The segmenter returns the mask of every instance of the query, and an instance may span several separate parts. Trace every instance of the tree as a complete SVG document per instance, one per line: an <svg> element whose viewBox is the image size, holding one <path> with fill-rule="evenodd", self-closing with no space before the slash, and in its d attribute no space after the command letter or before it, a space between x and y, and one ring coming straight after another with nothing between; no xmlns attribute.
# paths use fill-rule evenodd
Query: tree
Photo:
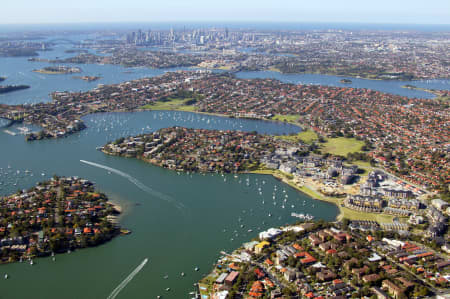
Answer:
<svg viewBox="0 0 450 299"><path fill-rule="evenodd" d="M347 230L350 223L350 220L347 218L343 218L342 221L343 229L346 230Z"/></svg>

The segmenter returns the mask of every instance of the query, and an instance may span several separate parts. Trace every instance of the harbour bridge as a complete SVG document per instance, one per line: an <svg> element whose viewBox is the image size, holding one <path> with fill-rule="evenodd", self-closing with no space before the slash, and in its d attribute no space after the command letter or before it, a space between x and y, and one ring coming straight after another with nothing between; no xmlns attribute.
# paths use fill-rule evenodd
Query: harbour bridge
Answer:
<svg viewBox="0 0 450 299"><path fill-rule="evenodd" d="M76 42L72 40L64 38L56 38L54 39L49 40L46 42L51 43L59 44L63 43L75 45L81 44L78 42Z"/></svg>

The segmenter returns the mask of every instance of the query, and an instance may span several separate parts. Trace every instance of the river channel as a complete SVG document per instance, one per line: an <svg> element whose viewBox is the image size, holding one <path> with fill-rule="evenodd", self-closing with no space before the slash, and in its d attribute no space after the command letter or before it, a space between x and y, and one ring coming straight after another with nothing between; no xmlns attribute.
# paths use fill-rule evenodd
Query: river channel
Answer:
<svg viewBox="0 0 450 299"><path fill-rule="evenodd" d="M31 186L56 174L63 176L79 176L94 181L98 188L124 208L120 224L125 228L132 230L132 234L118 237L101 246L58 255L54 262L49 258L37 259L35 265L17 263L0 266L0 275L7 272L11 279L0 281L0 298L107 298L126 277L148 257L148 262L119 293L118 298L156 298L159 294L165 298L188 298L194 283L210 271L221 250L229 251L257 236L258 231L294 222L291 212L313 214L317 219L334 220L338 212L337 207L329 203L314 200L269 176L244 174L234 175L179 173L150 165L138 160L107 156L95 148L119 137L153 131L165 127L177 125L195 128L242 130L271 134L286 134L298 132L300 128L288 124L251 120L244 120L182 112L151 111L131 113L111 113L90 115L84 118L88 129L64 139L26 142L21 135L12 136L0 128L0 196ZM127 69L119 66L101 65L79 65L83 70L82 75L99 75L104 77L95 83L73 79L71 75L47 75L34 73L30 70L48 65L44 63L29 62L26 58L0 58L0 75L9 77L3 84L30 84L31 89L0 95L0 103L9 104L32 103L51 100L47 95L54 90L88 90L100 84L108 84L161 74L166 71L141 68ZM274 76L287 82L319 84L322 77L301 75L285 75L266 73L239 73L238 77ZM41 57L63 57L66 44L53 51L41 53ZM85 160L115 169L113 172L79 162ZM418 96L402 88L396 88L406 96ZM432 83L448 88L447 80ZM19 132L15 125L7 129L12 132ZM339 81L339 77L323 76L331 80ZM378 84L391 84L384 81L372 81ZM338 85L326 80L325 85ZM358 79L354 84L362 84Z"/></svg>

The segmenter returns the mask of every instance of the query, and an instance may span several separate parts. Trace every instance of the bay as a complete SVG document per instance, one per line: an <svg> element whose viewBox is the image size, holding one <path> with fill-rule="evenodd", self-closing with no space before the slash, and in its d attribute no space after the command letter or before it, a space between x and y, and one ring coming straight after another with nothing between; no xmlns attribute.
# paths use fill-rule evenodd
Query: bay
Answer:
<svg viewBox="0 0 450 299"><path fill-rule="evenodd" d="M119 237L104 245L56 256L56 263L47 258L37 259L35 265L17 263L0 266L0 274L8 272L10 279L0 281L1 298L106 298L146 257L150 260L122 291L117 298L139 298L143 297L186 298L194 283L209 271L221 250L229 251L256 236L258 231L296 221L290 216L291 212L313 214L317 219L334 220L338 212L337 207L329 203L316 201L269 176L242 174L238 175L200 174L182 174L152 166L138 160L107 156L95 149L108 141L125 136L138 134L176 125L197 128L241 130L272 134L286 134L298 132L300 128L288 124L251 120L244 120L182 112L150 111L152 112L95 114L83 117L88 129L63 139L26 142L21 135L11 136L0 129L0 195L7 195L20 189L32 187L36 182L48 179L54 174L83 177L94 181L99 189L125 208L121 218L121 226L133 230L131 235ZM45 67L48 63L30 62L25 58L0 58L0 76L9 77L3 84L29 84L31 89L0 95L0 103L11 104L33 103L50 100L49 93L57 90L84 91L94 88L99 84L109 84L158 75L171 70L157 70L145 68L127 68L109 65L78 65L83 71L80 75L103 76L99 81L91 82L73 79L71 75L49 75L33 73L33 69ZM316 84L339 86L340 77L319 75L292 75L269 72L241 72L236 75L242 78L268 77L291 83ZM352 87L362 87L409 96L431 96L427 93L418 93L399 87L409 82L375 81L352 78ZM53 51L39 52L45 58L68 57L69 44L58 44ZM448 89L448 80L414 81L412 85L429 88ZM114 173L79 162L85 160L116 169ZM18 133L17 125L7 129ZM284 210L281 204L288 194ZM276 195L275 206L273 198L274 191ZM193 271L198 265L200 272ZM181 278L181 272L187 273Z"/></svg>
<svg viewBox="0 0 450 299"><path fill-rule="evenodd" d="M178 125L196 128L245 130L271 134L299 132L300 128L288 124L251 120L234 119L186 112L149 111L136 113L111 113L90 115L84 118L89 129L64 139L26 142L22 136L12 136L0 131L1 154L0 159L0 194L5 195L22 188L27 188L42 180L50 178L53 174L84 177L95 182L98 188L124 207L124 212L121 218L121 226L133 230L131 235L118 237L108 243L95 248L78 250L69 254L56 255L55 263L50 258L36 259L34 267L26 263L0 265L0 274L8 272L10 279L0 281L1 293L0 298L105 298L147 257L149 262L120 293L118 298L135 298L163 296L167 298L187 298L195 282L208 273L221 250L229 251L252 238L256 237L258 232L268 228L294 222L291 212L307 213L315 215L317 219L333 220L337 216L338 208L330 203L315 201L270 176L243 174L237 176L214 174L182 174L150 165L138 160L108 156L94 149L107 141L123 136L153 131L163 127ZM119 170L121 175L81 163L82 159ZM285 209L281 207L286 194ZM276 197L276 206L272 198L275 191ZM33 175L25 174L28 169ZM198 266L200 271L193 271Z"/></svg>
<svg viewBox="0 0 450 299"><path fill-rule="evenodd" d="M57 75L34 73L33 70L52 65L45 62L31 62L25 57L1 57L0 62L0 76L8 78L1 84L6 85L22 84L29 85L30 88L0 95L0 103L12 105L30 103L47 102L51 100L50 93L57 91L87 91L95 88L99 84L114 84L146 77L157 76L169 71L184 70L190 70L194 68L185 68L155 69L141 67L129 68L118 65L78 64L65 64L69 66L81 67L82 73ZM402 88L403 85L412 85L423 88L450 90L450 79L442 79L409 81L373 80L317 74L286 74L270 71L241 71L236 74L237 77L245 79L258 78L274 78L286 83L299 84L309 84L359 88L366 88L408 97L423 98L435 98L433 94L424 91ZM72 44L62 43L56 45L52 51L39 51L40 58L50 59L71 57L77 54L64 53L67 49L72 49ZM100 80L89 82L72 78L76 76L100 76ZM339 81L343 78L348 78L352 80L352 84L344 84ZM76 41L82 39L85 35L72 37ZM64 38L59 35L54 38ZM91 53L99 54L94 51L90 50Z"/></svg>

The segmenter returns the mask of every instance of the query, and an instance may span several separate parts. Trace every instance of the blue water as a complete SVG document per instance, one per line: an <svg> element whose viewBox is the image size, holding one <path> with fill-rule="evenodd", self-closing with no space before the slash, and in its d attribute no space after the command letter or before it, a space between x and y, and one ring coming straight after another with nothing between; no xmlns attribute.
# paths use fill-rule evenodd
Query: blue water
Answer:
<svg viewBox="0 0 450 299"><path fill-rule="evenodd" d="M271 134L299 132L300 128L288 124L228 118L184 112L148 111L149 112L95 114L84 117L88 129L63 139L26 142L22 136L11 136L0 130L0 196L33 186L37 182L49 178L54 174L84 177L96 182L99 189L126 209L120 223L134 232L130 235L116 238L104 245L57 256L55 263L48 259L38 259L35 266L18 263L1 266L2 273L8 273L11 278L1 282L1 298L106 298L119 283L145 258L151 260L120 294L117 298L154 298L158 295L168 298L185 298L195 282L208 273L220 250L232 250L257 235L258 231L294 222L290 212L309 213L326 220L334 220L338 210L335 205L314 200L269 176L242 174L237 176L210 174L182 174L150 165L138 160L108 156L94 149L106 142L124 136L150 132L161 128L175 125L196 128L255 131ZM161 74L167 70L155 70L144 68L126 69L120 66L80 65L84 75L100 75L105 77L95 83L72 79L72 75L43 75L31 72L32 69L43 67L46 63L32 63L23 58L0 58L0 76L8 76L5 84L28 84L32 86L29 90L19 91L0 96L0 103L14 104L48 101L50 92L57 90L88 90L100 83L106 84ZM276 76L285 81L289 80L315 84L319 79L324 84L336 84L333 76L280 75L276 73L262 72L258 76ZM125 175L119 175L81 163L82 159L114 168ZM41 53L42 57L63 57L65 49L71 45L60 45L54 51ZM283 209L280 203L284 195L283 189L289 197L287 207ZM377 81L375 87L382 88L392 81ZM447 81L430 83L439 86L449 86ZM238 76L255 77L254 73L246 72ZM147 188L140 188L135 184L136 180ZM160 193L174 201L164 201ZM180 272L185 272L187 277L181 278ZM193 271L196 266L201 267L199 272ZM276 194L276 205L271 197ZM239 218L246 227L241 228ZM170 275L167 280L162 277L166 274ZM163 291L170 286L171 292ZM29 169L33 175L24 172ZM364 79L360 84L367 84ZM14 131L17 127L8 128Z"/></svg>
<svg viewBox="0 0 450 299"><path fill-rule="evenodd" d="M145 77L151 77L163 74L164 72L182 69L188 70L193 68L150 69L142 67L134 68L126 68L118 65L68 64L80 67L83 72L76 74L53 75L31 72L35 69L46 67L51 64L44 62L31 62L25 57L6 58L2 57L0 61L0 75L7 78L2 84L29 84L31 88L0 95L0 103L11 104L9 105L28 103L46 102L51 100L49 94L55 91L87 91L94 88L99 84L113 84ZM366 88L410 97L433 98L432 94L422 91L406 89L400 86L409 84L424 88L437 89L450 89L450 79L419 81L387 81L350 78L353 83L349 84L343 84L339 82L343 77L313 74L283 74L276 72L264 71L262 72L240 72L236 74L240 78L275 78L283 82L298 84L316 84L347 87ZM64 52L68 49L72 49L72 45L65 43L56 45L52 51L39 51L40 58L50 59L71 57L78 54ZM91 36L84 34L74 34L74 35L46 37L47 39L60 38L66 38L78 41ZM102 77L101 79L91 82L73 78L73 76L83 76L85 75Z"/></svg>
<svg viewBox="0 0 450 299"><path fill-rule="evenodd" d="M106 298L119 283L145 258L149 258L149 263L120 294L117 298L154 298L158 295L168 298L186 298L188 292L193 289L192 284L208 273L221 250L230 251L257 235L259 231L297 221L290 214L294 212L308 213L327 221L335 219L338 209L331 203L316 201L269 176L245 174L235 175L205 174L184 174L150 165L139 160L108 156L94 149L109 140L124 136L150 132L163 127L180 126L211 129L257 131L263 133L299 132L299 128L291 125L254 120L243 120L184 112L157 111L93 114L84 118L88 129L63 139L26 142L22 136L11 136L0 130L0 196L33 186L36 182L48 179L54 174L83 177L96 182L98 188L125 209L120 224L133 231L131 235L119 237L99 247L86 249L56 256L56 262L52 262L50 258L36 259L34 267L24 263L1 265L1 273L9 273L10 279L1 282L0 298ZM118 170L113 172L79 162L85 160ZM282 208L282 202L287 194L286 208ZM181 279L180 272L185 272L186 276ZM24 283L33 287L23 288ZM193 271L198 265L200 272ZM170 293L164 290L170 286ZM276 200L271 197L275 192ZM168 273L169 279L163 278Z"/></svg>
<svg viewBox="0 0 450 299"><path fill-rule="evenodd" d="M121 66L111 65L102 65L84 64L80 65L70 64L64 64L77 66L82 69L82 73L57 75L43 74L32 72L35 69L39 69L50 65L49 63L41 62L30 62L25 58L0 58L0 76L8 78L1 84L25 84L32 87L27 89L0 95L0 103L11 104L9 105L28 103L46 102L51 100L50 93L56 91L87 91L97 87L98 84L113 84L136 79L160 75L168 71L174 71L180 68L164 69L136 68L125 68ZM49 51L45 52L41 52L43 58L67 57L69 54L58 48L57 52ZM73 76L84 76L86 75L103 77L97 81L89 82L79 79L74 79Z"/></svg>
<svg viewBox="0 0 450 299"><path fill-rule="evenodd" d="M429 89L435 89L450 90L450 79L423 80L413 81L372 80L349 77L343 77L329 75L311 74L283 74L278 72L268 71L262 72L241 72L237 73L237 77L245 79L256 78L274 78L286 83L301 84L309 84L335 86L342 87L365 88L408 97L417 98L434 98L434 95L424 91L402 88L401 86L408 84ZM340 82L343 78L347 78L351 80L352 84L344 84Z"/></svg>

